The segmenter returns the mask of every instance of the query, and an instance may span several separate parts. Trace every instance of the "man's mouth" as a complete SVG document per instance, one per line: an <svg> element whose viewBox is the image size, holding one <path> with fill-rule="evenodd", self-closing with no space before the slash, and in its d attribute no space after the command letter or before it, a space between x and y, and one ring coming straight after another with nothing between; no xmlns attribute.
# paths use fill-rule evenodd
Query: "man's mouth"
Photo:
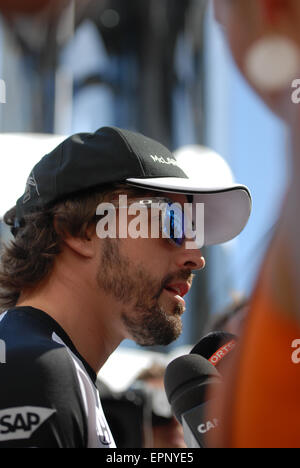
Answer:
<svg viewBox="0 0 300 468"><path fill-rule="evenodd" d="M185 307L185 300L183 299L185 295L189 292L191 286L187 283L182 283L170 284L166 285L164 289L167 293L170 296L184 307Z"/></svg>
<svg viewBox="0 0 300 468"><path fill-rule="evenodd" d="M182 298L188 293L190 289L190 285L187 283L176 283L172 284L168 284L165 288L166 290L179 296Z"/></svg>

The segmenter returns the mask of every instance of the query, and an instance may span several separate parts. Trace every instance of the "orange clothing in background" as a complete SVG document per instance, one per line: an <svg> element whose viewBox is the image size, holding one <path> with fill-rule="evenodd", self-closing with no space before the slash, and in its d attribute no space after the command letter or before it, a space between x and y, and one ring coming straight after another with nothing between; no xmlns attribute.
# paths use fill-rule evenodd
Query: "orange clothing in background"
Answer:
<svg viewBox="0 0 300 468"><path fill-rule="evenodd" d="M232 405L231 439L228 444L233 447L300 447L300 364L295 364L292 360L292 355L295 350L291 345L296 338L300 339L300 328L296 322L286 318L271 300L260 291L253 302L253 310L243 342L243 352L239 362L239 367Z"/></svg>
<svg viewBox="0 0 300 468"><path fill-rule="evenodd" d="M219 434L211 435L210 446L233 447L300 447L300 363L292 362L299 353L292 345L295 340L300 340L299 312L300 308L294 288L298 282L300 290L300 274L297 281L292 281L292 256L287 255L288 245L283 237L278 236L272 245L264 265L252 303L250 314L247 320L240 347L236 356L236 361L227 374L227 382L218 398L220 403L219 416L222 421Z"/></svg>

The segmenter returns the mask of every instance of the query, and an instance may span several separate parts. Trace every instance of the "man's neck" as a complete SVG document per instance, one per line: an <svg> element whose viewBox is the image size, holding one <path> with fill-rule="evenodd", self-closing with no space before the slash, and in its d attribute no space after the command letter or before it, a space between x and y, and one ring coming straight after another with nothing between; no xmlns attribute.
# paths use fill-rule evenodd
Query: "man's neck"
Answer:
<svg viewBox="0 0 300 468"><path fill-rule="evenodd" d="M120 334L114 332L119 328L115 322L113 314L111 301L104 297L97 308L90 292L83 293L82 289L75 285L71 288L63 283L52 278L36 289L22 294L16 306L30 306L42 310L50 316L62 327L69 337L78 351L97 374L101 368L112 353L118 346L122 340ZM108 308L110 312L109 321L105 316Z"/></svg>

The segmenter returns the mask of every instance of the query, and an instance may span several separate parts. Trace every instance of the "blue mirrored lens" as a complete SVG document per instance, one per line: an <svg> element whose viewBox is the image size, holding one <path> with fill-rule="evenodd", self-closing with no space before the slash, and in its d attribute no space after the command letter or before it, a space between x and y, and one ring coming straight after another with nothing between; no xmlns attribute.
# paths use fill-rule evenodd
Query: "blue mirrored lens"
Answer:
<svg viewBox="0 0 300 468"><path fill-rule="evenodd" d="M166 209L163 224L163 231L165 235L177 245L180 246L182 245L185 239L184 230L184 214L181 208L176 205L169 203Z"/></svg>

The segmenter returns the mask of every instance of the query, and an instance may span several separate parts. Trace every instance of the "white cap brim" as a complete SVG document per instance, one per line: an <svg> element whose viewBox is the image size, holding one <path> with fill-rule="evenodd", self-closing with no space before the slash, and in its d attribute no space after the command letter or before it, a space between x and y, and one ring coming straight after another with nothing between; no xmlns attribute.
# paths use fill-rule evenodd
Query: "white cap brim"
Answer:
<svg viewBox="0 0 300 468"><path fill-rule="evenodd" d="M246 186L234 184L214 187L204 184L200 187L196 185L195 180L179 178L160 178L138 179L127 179L128 184L141 188L156 191L192 195L194 196L193 203L204 203L204 246L220 244L230 241L240 234L245 227L251 214L252 204L250 192Z"/></svg>

